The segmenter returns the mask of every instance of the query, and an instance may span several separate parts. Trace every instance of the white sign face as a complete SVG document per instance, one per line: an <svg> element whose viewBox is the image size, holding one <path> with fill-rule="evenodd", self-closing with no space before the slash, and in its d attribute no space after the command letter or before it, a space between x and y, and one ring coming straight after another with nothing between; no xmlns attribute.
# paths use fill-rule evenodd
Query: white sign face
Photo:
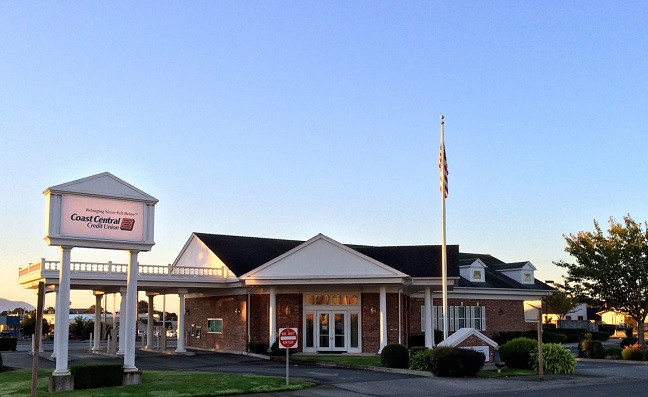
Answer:
<svg viewBox="0 0 648 397"><path fill-rule="evenodd" d="M139 242L143 241L144 235L144 203L138 202L71 195L64 195L62 199L61 218L61 236L97 239Z"/></svg>
<svg viewBox="0 0 648 397"><path fill-rule="evenodd" d="M537 322L541 321L540 316L542 305L542 301L524 301L524 306L525 322Z"/></svg>

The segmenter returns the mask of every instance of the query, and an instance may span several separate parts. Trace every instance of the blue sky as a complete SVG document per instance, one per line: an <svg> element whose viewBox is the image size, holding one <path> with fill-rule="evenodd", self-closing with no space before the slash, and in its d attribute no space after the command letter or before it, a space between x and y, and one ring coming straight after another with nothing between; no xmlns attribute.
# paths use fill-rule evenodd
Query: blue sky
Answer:
<svg viewBox="0 0 648 397"><path fill-rule="evenodd" d="M193 231L305 240L321 232L340 242L377 245L439 244L441 240L438 156L440 114L445 115L450 194L447 200L447 243L459 244L463 252L489 253L507 262L530 260L538 269L538 279L560 279L561 270L551 262L566 258L563 234L592 229L592 221L631 214L637 221L648 221L646 170L646 127L648 123L648 8L644 2L525 2L509 1L407 2L221 1L163 2L57 3L0 2L0 168L2 237L0 241L0 297L35 303L34 293L17 286L17 269L42 258L59 260L59 251L43 242L45 202L42 192L47 187L107 171L161 200L156 208L156 247L139 257L143 264L170 264ZM72 251L72 260L127 261L123 251ZM90 292L74 297L83 306L95 303Z"/></svg>

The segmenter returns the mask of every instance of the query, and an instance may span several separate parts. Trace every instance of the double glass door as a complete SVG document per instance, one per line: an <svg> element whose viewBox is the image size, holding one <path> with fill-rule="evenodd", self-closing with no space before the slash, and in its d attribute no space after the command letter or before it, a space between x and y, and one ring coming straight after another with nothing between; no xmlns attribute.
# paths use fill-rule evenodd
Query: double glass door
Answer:
<svg viewBox="0 0 648 397"><path fill-rule="evenodd" d="M344 311L319 311L316 313L317 323L316 327L317 333L317 351L348 351L347 340L347 318L348 312Z"/></svg>

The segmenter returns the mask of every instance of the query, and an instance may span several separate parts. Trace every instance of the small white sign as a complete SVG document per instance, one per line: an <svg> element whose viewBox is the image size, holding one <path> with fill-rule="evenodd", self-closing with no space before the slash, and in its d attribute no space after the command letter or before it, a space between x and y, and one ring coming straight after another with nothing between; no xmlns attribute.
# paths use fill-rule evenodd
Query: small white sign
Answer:
<svg viewBox="0 0 648 397"><path fill-rule="evenodd" d="M538 300L539 301L524 301L524 310L525 322L537 322L541 321L540 316L542 306L542 302Z"/></svg>
<svg viewBox="0 0 648 397"><path fill-rule="evenodd" d="M479 352L481 352L485 357L485 361L488 362L490 361L490 356L489 347L487 346L461 346L461 348L472 350Z"/></svg>

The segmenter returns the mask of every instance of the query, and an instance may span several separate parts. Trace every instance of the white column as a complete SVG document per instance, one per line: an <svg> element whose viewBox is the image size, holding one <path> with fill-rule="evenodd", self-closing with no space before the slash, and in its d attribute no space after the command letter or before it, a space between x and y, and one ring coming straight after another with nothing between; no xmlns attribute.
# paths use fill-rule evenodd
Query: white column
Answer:
<svg viewBox="0 0 648 397"><path fill-rule="evenodd" d="M95 296L95 310L94 333L94 341L92 351L100 351L101 331L101 326L102 318L101 320L102 308L101 301L104 295L103 292L97 291L92 292Z"/></svg>
<svg viewBox="0 0 648 397"><path fill-rule="evenodd" d="M153 349L153 344L154 338L153 334L154 330L154 298L158 293L147 293L148 299L147 327L146 344L146 349Z"/></svg>
<svg viewBox="0 0 648 397"><path fill-rule="evenodd" d="M434 345L434 329L432 315L432 308L433 304L431 294L431 287L425 287L424 294L425 317L424 321L425 321L424 327L425 331L425 346L431 349Z"/></svg>
<svg viewBox="0 0 648 397"><path fill-rule="evenodd" d="M276 295L276 287L270 287L269 306L269 317L268 315L269 321L269 349L273 345L276 339L276 320L277 322L276 316L277 312Z"/></svg>
<svg viewBox="0 0 648 397"><path fill-rule="evenodd" d="M186 352L185 347L185 300L186 288L178 291L180 305L178 316L177 344L175 352L180 353Z"/></svg>
<svg viewBox="0 0 648 397"><path fill-rule="evenodd" d="M387 316L386 309L387 311L386 296L386 287L381 285L380 290L379 298L380 314L380 347L379 351L381 352L383 348L387 345L387 322L386 320Z"/></svg>
<svg viewBox="0 0 648 397"><path fill-rule="evenodd" d="M124 354L124 371L137 371L135 364L135 353L137 310L137 286L138 264L137 259L138 255L138 251L128 251L129 255L129 259L127 275L127 290L126 305Z"/></svg>
<svg viewBox="0 0 648 397"><path fill-rule="evenodd" d="M110 333L111 337L110 343L113 345L108 349L112 353L116 353L116 349L115 348L118 335L117 320L116 297L116 293L113 293L113 302L112 325L112 329Z"/></svg>
<svg viewBox="0 0 648 397"><path fill-rule="evenodd" d="M55 315L55 324L58 326L55 332L55 338L56 368L52 375L71 375L68 366L68 348L69 326L70 298L70 276L71 248L61 246L61 260L59 274L59 289L57 305Z"/></svg>
<svg viewBox="0 0 648 397"><path fill-rule="evenodd" d="M59 290L57 285L55 292L55 303L56 309L55 307L54 329L54 335L56 336L60 325L60 322L58 318L59 296ZM53 351L51 355L51 358L55 358L57 349L56 348L57 344L56 341L56 337L53 338Z"/></svg>
<svg viewBox="0 0 648 397"><path fill-rule="evenodd" d="M120 288L120 306L118 328L118 338L119 338L117 355L124 355L125 349L125 322L126 312L127 288Z"/></svg>

